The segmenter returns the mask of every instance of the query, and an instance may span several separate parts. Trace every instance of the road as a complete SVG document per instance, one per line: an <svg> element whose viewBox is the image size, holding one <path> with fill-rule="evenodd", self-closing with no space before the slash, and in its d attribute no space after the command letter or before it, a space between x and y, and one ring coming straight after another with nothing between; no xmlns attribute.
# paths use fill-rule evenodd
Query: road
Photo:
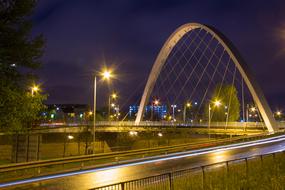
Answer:
<svg viewBox="0 0 285 190"><path fill-rule="evenodd" d="M0 187L4 187L6 189L45 189L62 190L69 189L84 190L96 187L120 182L130 180L156 175L172 171L195 167L198 166L211 164L223 161L247 157L281 151L285 150L285 135L271 138L265 140L261 140L217 147L213 148L207 148L200 150L171 154L163 156L157 156L150 159L142 159L127 163L123 163L119 165L87 170L47 176L43 177L3 184L0 184Z"/></svg>

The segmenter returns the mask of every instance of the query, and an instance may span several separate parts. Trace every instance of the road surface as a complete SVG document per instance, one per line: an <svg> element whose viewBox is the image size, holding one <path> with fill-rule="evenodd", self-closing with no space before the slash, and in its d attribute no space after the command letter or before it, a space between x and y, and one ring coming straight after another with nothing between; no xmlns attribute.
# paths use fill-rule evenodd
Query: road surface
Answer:
<svg viewBox="0 0 285 190"><path fill-rule="evenodd" d="M266 154L285 150L285 135L271 138L264 140L260 140L217 147L185 152L153 157L154 158L140 159L132 162L124 163L114 166L66 173L46 176L38 178L34 178L27 180L18 181L2 184L0 184L0 188L8 189L12 189L16 188L17 190L28 189L38 189L67 190L75 189L78 190L84 190L115 183L151 176L173 171L205 165L211 164L224 161L253 156L255 155Z"/></svg>

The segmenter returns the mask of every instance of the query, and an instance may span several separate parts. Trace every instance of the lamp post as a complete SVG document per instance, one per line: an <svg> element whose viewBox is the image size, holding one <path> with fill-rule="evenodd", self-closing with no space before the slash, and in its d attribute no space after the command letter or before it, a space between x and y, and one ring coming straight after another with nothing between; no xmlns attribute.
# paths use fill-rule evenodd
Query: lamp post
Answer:
<svg viewBox="0 0 285 190"><path fill-rule="evenodd" d="M282 118L282 112L280 111L276 111L276 119L280 120L281 122Z"/></svg>
<svg viewBox="0 0 285 190"><path fill-rule="evenodd" d="M119 118L120 114L120 108L118 104L114 109L115 109L116 115L116 122Z"/></svg>
<svg viewBox="0 0 285 190"><path fill-rule="evenodd" d="M245 122L246 122L244 126L244 130L245 132L249 121L249 104L246 104L246 109L245 107L246 111L245 115L246 113L245 117L246 115Z"/></svg>
<svg viewBox="0 0 285 190"><path fill-rule="evenodd" d="M210 140L210 132L211 118L211 103L210 101L208 108L208 134ZM213 104L215 107L219 107L221 104L222 103L218 100L215 100L213 103Z"/></svg>
<svg viewBox="0 0 285 190"><path fill-rule="evenodd" d="M95 151L95 136L96 120L96 100L97 96L96 98L97 94L97 79L95 74L94 81L94 89L93 104L93 142L92 151L94 155Z"/></svg>
<svg viewBox="0 0 285 190"><path fill-rule="evenodd" d="M175 121L175 108L178 106L175 104L170 106L172 107L172 113L173 121Z"/></svg>
<svg viewBox="0 0 285 190"><path fill-rule="evenodd" d="M159 105L159 101L160 100L156 99L152 102L151 109L151 121L153 121L154 113L154 108Z"/></svg>
<svg viewBox="0 0 285 190"><path fill-rule="evenodd" d="M187 108L190 108L191 106L191 102L186 102L186 104L184 104L183 117L183 121L185 124L186 120L186 114Z"/></svg>
<svg viewBox="0 0 285 190"><path fill-rule="evenodd" d="M113 94L109 95L108 106L108 119L110 122L110 118L111 114L109 113L111 113L110 109L111 111L111 99L116 99L117 98L117 94L115 93L111 93Z"/></svg>
<svg viewBox="0 0 285 190"><path fill-rule="evenodd" d="M96 106L97 90L97 78L95 74L94 79L94 88L93 105L93 144L92 149L94 155L95 152L95 139L96 123ZM101 73L103 80L109 80L112 76L111 72L107 70Z"/></svg>

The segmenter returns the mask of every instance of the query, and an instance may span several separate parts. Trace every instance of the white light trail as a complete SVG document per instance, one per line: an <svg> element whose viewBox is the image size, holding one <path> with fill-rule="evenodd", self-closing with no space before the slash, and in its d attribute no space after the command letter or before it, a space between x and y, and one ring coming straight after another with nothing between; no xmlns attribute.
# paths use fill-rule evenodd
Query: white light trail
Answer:
<svg viewBox="0 0 285 190"><path fill-rule="evenodd" d="M167 155L158 156L150 158L146 158L143 160L139 159L135 160L131 160L131 163L123 163L119 165L109 166L104 167L100 168L91 169L80 171L66 172L68 173L49 175L47 176L37 177L29 179L21 180L10 182L0 184L0 187L6 187L20 185L28 183L32 183L47 180L66 177L83 174L107 170L120 168L124 167L141 165L151 163L176 159L188 157L198 156L200 155L218 152L221 151L231 150L253 146L261 145L265 144L278 142L283 141L285 140L285 135L284 135L279 136L265 139L248 142L234 144L221 146L218 147L206 148L200 150L188 151L180 153L175 153ZM274 151L277 152L281 150L279 150ZM282 146L282 150L284 149Z"/></svg>

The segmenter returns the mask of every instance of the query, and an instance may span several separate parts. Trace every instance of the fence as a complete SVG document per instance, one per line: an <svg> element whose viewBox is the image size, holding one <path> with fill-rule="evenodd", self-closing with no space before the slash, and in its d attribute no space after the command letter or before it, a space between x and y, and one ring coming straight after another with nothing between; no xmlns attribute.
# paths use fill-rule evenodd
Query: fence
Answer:
<svg viewBox="0 0 285 190"><path fill-rule="evenodd" d="M37 161L23 163L11 164L0 166L0 182L5 182L18 179L23 177L28 178L57 173L59 171L88 169L86 168L108 164L115 164L132 159L144 158L157 155L168 154L196 149L197 151L201 148L212 146L222 145L226 144L230 144L234 142L248 141L260 139L259 141L266 141L267 139L261 139L265 137L261 135L254 136L242 137L237 137L230 139L213 140L198 144L196 143L191 143L171 146L167 146L156 148L141 149L129 151L114 152L99 154L79 156L56 159ZM283 138L283 136L276 136L269 139L276 139ZM212 149L216 149L213 146ZM251 143L249 142L243 142L246 143Z"/></svg>
<svg viewBox="0 0 285 190"><path fill-rule="evenodd" d="M138 124L136 125L134 121L97 121L96 124L97 127L112 126L120 126L139 127L151 127L149 126L156 127L174 127L172 126L181 127L208 127L208 122L179 122L159 121L142 121ZM242 128L240 129L247 128L266 128L264 123L262 122L211 122L211 127L219 127L223 128L226 126L230 128ZM59 125L58 123L52 124L44 123L40 125L43 127L45 126L50 127L48 126L58 127L66 125L71 126L79 126L83 124L70 123L68 124L62 123ZM86 123L83 125L94 125L91 123Z"/></svg>
<svg viewBox="0 0 285 190"><path fill-rule="evenodd" d="M213 189L284 189L285 183L284 177L285 175L285 152L279 152L257 156L226 161L208 165L172 172L131 181L127 181L116 184L96 188L93 190L131 190L135 189L156 190L167 190L165 189L173 190L204 189L210 190Z"/></svg>

